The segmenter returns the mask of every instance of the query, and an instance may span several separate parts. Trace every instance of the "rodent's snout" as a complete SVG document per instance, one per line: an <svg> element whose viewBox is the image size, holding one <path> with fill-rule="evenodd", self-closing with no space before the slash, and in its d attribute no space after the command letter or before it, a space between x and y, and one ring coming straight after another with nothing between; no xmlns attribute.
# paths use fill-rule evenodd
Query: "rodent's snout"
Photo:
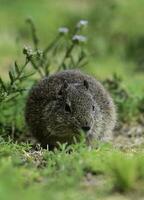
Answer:
<svg viewBox="0 0 144 200"><path fill-rule="evenodd" d="M80 128L86 133L92 128L89 126L84 126Z"/></svg>
<svg viewBox="0 0 144 200"><path fill-rule="evenodd" d="M92 120L88 119L90 120L83 122L81 122L81 129L86 135L92 128L93 124L93 120L91 119Z"/></svg>

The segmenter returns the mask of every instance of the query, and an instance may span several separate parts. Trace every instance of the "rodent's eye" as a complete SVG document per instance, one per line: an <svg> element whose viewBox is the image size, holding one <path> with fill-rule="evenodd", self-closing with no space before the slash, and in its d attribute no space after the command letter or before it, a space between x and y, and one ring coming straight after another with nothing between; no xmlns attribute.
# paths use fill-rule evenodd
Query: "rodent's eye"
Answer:
<svg viewBox="0 0 144 200"><path fill-rule="evenodd" d="M95 110L95 106L93 104L92 108L93 112Z"/></svg>
<svg viewBox="0 0 144 200"><path fill-rule="evenodd" d="M58 95L60 95L61 97L62 93L62 91L61 89L58 93Z"/></svg>
<svg viewBox="0 0 144 200"><path fill-rule="evenodd" d="M69 104L66 103L65 107L65 111L71 113L71 109L69 105Z"/></svg>

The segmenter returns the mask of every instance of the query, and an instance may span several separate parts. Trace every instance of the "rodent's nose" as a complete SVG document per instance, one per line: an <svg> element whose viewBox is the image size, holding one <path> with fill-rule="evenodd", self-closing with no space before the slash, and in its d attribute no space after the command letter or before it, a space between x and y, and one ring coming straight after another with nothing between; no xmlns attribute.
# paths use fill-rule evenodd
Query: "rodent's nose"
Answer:
<svg viewBox="0 0 144 200"><path fill-rule="evenodd" d="M84 132L88 132L90 129L90 127L88 126L83 126L82 129Z"/></svg>

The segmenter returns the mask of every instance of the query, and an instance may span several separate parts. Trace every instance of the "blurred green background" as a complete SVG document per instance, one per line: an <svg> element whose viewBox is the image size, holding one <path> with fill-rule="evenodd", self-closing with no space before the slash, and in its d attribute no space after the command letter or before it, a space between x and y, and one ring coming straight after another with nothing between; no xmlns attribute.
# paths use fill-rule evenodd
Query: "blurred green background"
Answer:
<svg viewBox="0 0 144 200"><path fill-rule="evenodd" d="M30 32L24 20L28 17L32 17L37 27L39 37L41 38L41 48L45 44L49 43L55 36L59 27L63 26L67 26L71 29L81 19L85 19L89 21L89 25L86 34L88 38L87 44L89 53L89 62L87 69L90 73L95 75L99 78L104 78L110 76L115 72L124 79L124 84L129 88L131 92L137 95L142 94L144 87L144 82L143 84L144 74L144 27L143 23L144 15L144 0L75 0L71 1L65 0L24 0L26 1L18 0L0 0L0 72L5 78L6 74L5 73L13 62L22 56L22 49L24 45L30 45Z"/></svg>

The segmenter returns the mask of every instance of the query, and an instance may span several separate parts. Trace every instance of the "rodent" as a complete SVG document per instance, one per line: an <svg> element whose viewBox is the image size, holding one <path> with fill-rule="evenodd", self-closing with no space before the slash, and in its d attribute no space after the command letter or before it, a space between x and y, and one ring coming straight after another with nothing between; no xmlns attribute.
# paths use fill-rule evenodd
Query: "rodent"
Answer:
<svg viewBox="0 0 144 200"><path fill-rule="evenodd" d="M115 126L116 120L116 110L115 106L111 97L102 84L93 77L83 73L78 70L65 70L44 78L34 85L30 91L27 100L26 105L25 116L26 122L29 128L31 133L36 137L43 147L49 146L51 148L57 146L57 142L62 143L66 143L70 144L74 142L74 137L78 139L81 131L85 134L86 140L89 144L93 140L100 140L105 138L111 136L113 130Z"/></svg>

